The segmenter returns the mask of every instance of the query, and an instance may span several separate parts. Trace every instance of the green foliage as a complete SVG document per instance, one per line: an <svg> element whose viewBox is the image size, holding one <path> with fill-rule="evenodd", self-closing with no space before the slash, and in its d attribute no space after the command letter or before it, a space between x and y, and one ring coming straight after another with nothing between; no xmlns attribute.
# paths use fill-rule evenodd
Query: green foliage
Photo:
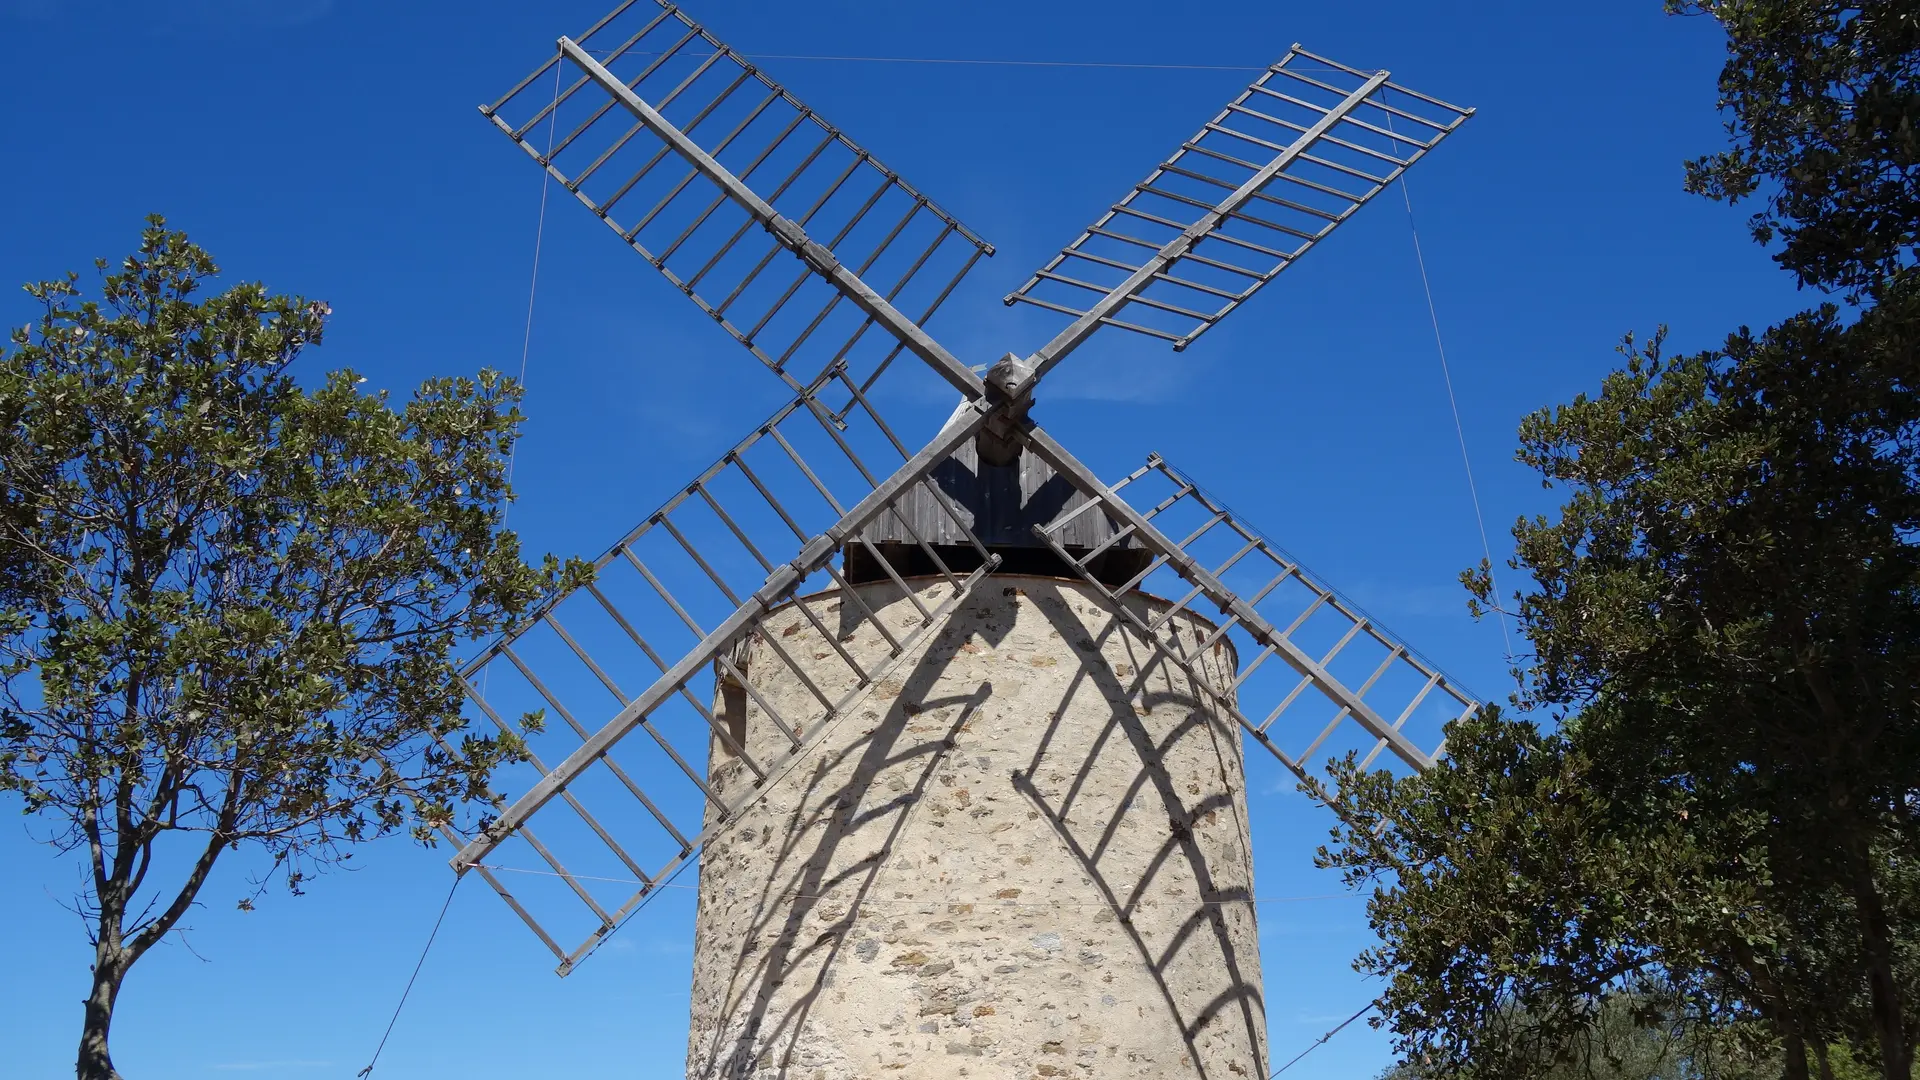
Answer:
<svg viewBox="0 0 1920 1080"><path fill-rule="evenodd" d="M1566 1055L1533 1074L1541 1080L1697 1080L1701 1077L1737 1074L1745 1071L1744 1064L1729 1061L1724 1050L1702 1039L1698 1028L1650 1019L1661 1013L1661 990L1651 989L1646 992L1622 994L1611 997L1593 1007L1592 1021ZM1377 1080L1433 1080L1442 1074L1427 1062L1400 1062L1382 1072ZM1516 1029L1525 1029L1532 1020L1523 1010L1512 1008L1503 1022ZM1859 1080L1854 1074L1836 1074L1833 1080Z"/></svg>
<svg viewBox="0 0 1920 1080"><path fill-rule="evenodd" d="M1729 55L1719 83L1732 146L1687 163L1687 188L1712 198L1733 201L1759 194L1765 204L1750 222L1757 240L1783 239L1779 260L1805 283L1825 288L1873 291L1898 268L1913 265L1920 209L1920 17L1910 0L1666 0L1669 10L1712 15L1729 33Z"/></svg>
<svg viewBox="0 0 1920 1080"><path fill-rule="evenodd" d="M1920 819L1908 798L1920 769L1920 711L1910 691L1920 658L1920 486L1920 332L1920 298L1907 291L1842 328L1831 306L1796 317L1758 337L1742 330L1721 350L1668 361L1655 345L1628 353L1626 368L1609 376L1597 397L1531 416L1522 424L1520 460L1570 492L1558 521L1522 521L1515 529L1517 560L1540 585L1516 609L1537 651L1523 704L1545 710L1580 708L1573 722L1589 744L1621 761L1690 780L1690 794L1714 808L1770 806L1769 830L1802 862L1780 870L1832 878L1860 860L1883 826L1911 842ZM1725 791L1698 786L1708 776L1726 778ZM1491 599L1486 578L1471 581L1481 600Z"/></svg>
<svg viewBox="0 0 1920 1080"><path fill-rule="evenodd" d="M1646 1031L1699 1031L1717 1024L1738 1035L1739 1003L1680 959L1678 953L1724 960L1723 937L1765 942L1778 930L1759 898L1759 874L1725 873L1724 858L1696 841L1684 795L1653 785L1628 800L1600 782L1603 768L1562 733L1549 733L1492 709L1449 730L1448 760L1412 781L1343 767L1335 771L1347 815L1320 863L1341 868L1352 885L1375 884L1368 917L1382 944L1361 955L1355 967L1388 980L1380 1002L1404 1058L1423 1063L1422 1075L1517 1078L1550 1074L1602 1078L1623 1052L1619 1002L1636 1001ZM1702 1075L1725 1075L1703 1052L1695 1064ZM1635 1000L1652 981L1664 987L1659 1001Z"/></svg>
<svg viewBox="0 0 1920 1080"><path fill-rule="evenodd" d="M1872 1049L1889 1076L1905 1076L1912 1032L1919 900L1911 869L1920 863L1920 708L1911 692L1920 663L1920 399L1914 342L1920 301L1901 290L1849 327L1823 307L1757 336L1741 331L1720 350L1673 359L1634 346L1597 395L1526 419L1519 458L1568 495L1558 518L1520 521L1514 565L1537 584L1514 609L1535 652L1518 705L1559 722L1553 733L1493 713L1450 731L1448 763L1413 781L1338 769L1336 779L1351 816L1322 858L1357 882L1380 882L1370 912L1383 941L1359 966L1391 979L1383 1004L1406 1054L1470 1076L1521 1077L1577 1058L1610 998L1655 981L1664 989L1657 1020L1711 1033L1733 1063L1840 1040ZM1481 605L1494 602L1485 570L1466 576Z"/></svg>
<svg viewBox="0 0 1920 1080"><path fill-rule="evenodd" d="M1626 1075L1613 1030L1625 1022L1634 1039L1683 1035L1686 1076L1909 1077L1920 1020L1920 527L1920 188L1916 188L1920 12L1910 2L1827 3L1816 0L1669 0L1669 10L1712 15L1729 34L1721 87L1731 146L1688 165L1688 187L1715 199L1765 198L1753 230L1805 284L1844 290L1867 305L1851 325L1826 305L1757 334L1742 329L1717 350L1675 358L1628 339L1624 364L1593 394L1525 419L1518 458L1566 499L1558 515L1520 521L1513 564L1534 579L1511 607L1534 650L1515 698L1526 720L1489 713L1451 729L1447 762L1402 782L1342 766L1334 778L1348 816L1321 861L1376 889L1369 912L1383 940L1358 966L1390 980L1381 1005L1403 1054L1426 1074L1496 1078ZM1486 567L1464 576L1478 613L1498 604Z"/></svg>
<svg viewBox="0 0 1920 1080"><path fill-rule="evenodd" d="M491 767L517 752L517 739L465 731L451 656L458 643L502 630L546 590L583 573L577 565L528 567L501 519L510 497L504 465L519 422L517 386L497 374L428 381L399 409L344 370L302 390L290 372L304 348L320 343L328 306L243 283L203 299L196 295L217 269L208 254L152 218L138 252L104 274L99 300L82 297L76 276L27 286L44 310L0 358L0 624L0 791L14 791L63 849L84 851L90 872L82 902L96 948L96 996L107 1010L125 969L179 924L221 853L247 845L269 853L278 878L296 891L316 869L348 856L351 843L405 829L423 841L479 793ZM103 1015L93 1072L106 1077Z"/></svg>

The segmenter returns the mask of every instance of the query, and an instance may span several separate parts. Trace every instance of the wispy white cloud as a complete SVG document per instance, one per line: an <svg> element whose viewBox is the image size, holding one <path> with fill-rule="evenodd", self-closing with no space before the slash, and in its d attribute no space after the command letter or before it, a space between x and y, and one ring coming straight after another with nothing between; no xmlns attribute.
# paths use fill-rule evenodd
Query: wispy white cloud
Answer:
<svg viewBox="0 0 1920 1080"><path fill-rule="evenodd" d="M1149 354L1134 350L1114 350L1102 355L1075 358L1079 363L1064 364L1037 393L1050 400L1140 404L1168 404L1185 397L1190 388L1204 378L1201 364L1165 350Z"/></svg>
<svg viewBox="0 0 1920 1080"><path fill-rule="evenodd" d="M640 954L650 956L682 956L691 954L692 946L690 938L686 937L624 935L613 937L604 947L606 951L619 954Z"/></svg>
<svg viewBox="0 0 1920 1080"><path fill-rule="evenodd" d="M1416 618L1463 616L1466 612L1467 592L1459 583L1410 585L1366 580L1347 590L1362 607L1384 618L1391 619L1395 617Z"/></svg>

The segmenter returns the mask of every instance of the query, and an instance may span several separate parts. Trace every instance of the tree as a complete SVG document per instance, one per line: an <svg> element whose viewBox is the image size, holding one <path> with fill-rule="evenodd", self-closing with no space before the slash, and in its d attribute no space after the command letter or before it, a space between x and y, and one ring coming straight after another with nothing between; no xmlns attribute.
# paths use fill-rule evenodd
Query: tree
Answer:
<svg viewBox="0 0 1920 1080"><path fill-rule="evenodd" d="M1845 327L1831 306L1790 319L1764 335L1736 334L1722 350L1664 364L1656 348L1634 356L1598 396L1523 424L1521 460L1575 491L1559 522L1518 527L1519 558L1542 586L1519 606L1538 654L1533 699L1539 707L1602 704L1579 722L1596 750L1687 783L1709 814L1763 811L1767 865L1779 888L1807 896L1838 895L1851 905L1882 1059L1891 1076L1910 1073L1909 996L1895 977L1894 920L1888 909L1888 849L1907 859L1920 853L1920 707L1911 693L1920 662L1920 422L1920 299L1908 287Z"/></svg>
<svg viewBox="0 0 1920 1080"><path fill-rule="evenodd" d="M1721 859L1698 841L1668 788L1649 786L1640 800L1623 799L1595 774L1602 768L1564 735L1490 710L1449 730L1447 761L1424 776L1402 781L1345 767L1336 771L1346 813L1336 846L1322 851L1321 863L1342 868L1351 884L1377 883L1368 918L1382 942L1356 960L1356 968L1388 979L1379 1005L1403 1058L1422 1063L1422 1076L1510 1080L1550 1075L1596 1080L1618 1054L1620 1004L1651 983L1663 991L1632 1017L1635 1029L1723 1034L1704 1045L1732 1044L1724 1058L1754 1057L1752 1014L1709 970L1737 950L1714 947L1742 929L1748 939L1769 940L1778 930L1752 881L1722 872ZM1701 1077L1740 1076L1702 1057L1693 1063Z"/></svg>
<svg viewBox="0 0 1920 1080"><path fill-rule="evenodd" d="M1524 421L1519 459L1568 496L1557 518L1520 521L1514 565L1535 580L1512 608L1535 651L1516 700L1528 719L1488 714L1455 728L1445 765L1408 782L1337 769L1338 794L1350 816L1321 859L1379 887L1370 912L1384 942L1360 966L1392 978L1382 1004L1404 1050L1448 1074L1524 1077L1577 1061L1621 995L1661 992L1629 1013L1649 1029L1679 1023L1724 1053L1694 1059L1701 1073L1776 1068L1790 1078L1845 1074L1859 1056L1891 1080L1909 1078L1920 1014L1920 527L1920 141L1920 12L1902 0L1668 0L1668 10L1713 16L1729 35L1720 87L1730 146L1687 164L1688 188L1713 199L1764 199L1752 228L1804 285L1843 291L1863 309L1852 324L1824 305L1757 335L1742 329L1719 349L1675 359L1628 341L1626 363L1592 396ZM1467 576L1479 605L1496 602L1485 570Z"/></svg>
<svg viewBox="0 0 1920 1080"><path fill-rule="evenodd" d="M1871 293L1900 268L1913 266L1920 221L1920 17L1909 0L1667 0L1668 10L1713 16L1728 33L1728 58L1718 82L1732 146L1687 163L1688 190L1731 203L1758 194L1765 202L1750 221L1756 238L1764 243L1778 237L1784 242L1777 259L1809 286Z"/></svg>
<svg viewBox="0 0 1920 1080"><path fill-rule="evenodd" d="M1570 493L1557 518L1520 521L1514 563L1537 583L1513 608L1535 652L1517 703L1557 729L1491 715L1450 732L1448 764L1409 782L1338 769L1339 797L1351 816L1321 858L1358 881L1382 880L1370 911L1385 943L1361 958L1362 969L1392 977L1384 1005L1404 1048L1475 1076L1522 1077L1564 1057L1593 1027L1601 1003L1649 978L1669 989L1669 1019L1728 1036L1749 1061L1773 1045L1789 1076L1805 1076L1810 1050L1841 1040L1870 1050L1888 1079L1910 1076L1920 922L1920 706L1912 694L1920 664L1920 359L1920 298L1899 290L1848 326L1827 306L1757 335L1742 331L1719 350L1669 360L1658 345L1635 349L1595 396L1526 419L1519 459ZM1480 602L1492 602L1489 577L1467 575ZM1530 1021L1520 1030L1502 1020L1516 1004Z"/></svg>
<svg viewBox="0 0 1920 1080"><path fill-rule="evenodd" d="M398 410L345 370L304 391L290 373L302 351L320 343L328 306L243 283L201 300L196 295L218 270L207 253L153 217L136 252L103 278L99 301L83 299L75 276L26 286L44 310L0 355L0 661L0 790L17 793L62 850L82 852L89 873L79 901L95 953L77 1065L80 1080L115 1078L108 1038L117 996L130 969L181 923L223 853L251 848L271 860L243 907L275 878L297 893L314 871L350 857L352 844L405 829L422 841L481 791L490 767L518 751L516 738L465 732L450 654L458 642L498 631L578 565L525 566L514 534L500 527L509 492L503 464L519 423L517 386L496 374L428 381Z"/></svg>
<svg viewBox="0 0 1920 1080"><path fill-rule="evenodd" d="M1321 859L1346 871L1350 882L1378 884L1368 915L1382 943L1359 958L1359 969L1388 979L1380 1004L1398 1048L1425 1080L1443 1077L1625 1080L1635 1067L1691 1077L1808 1076L1810 1063L1833 1080L1851 1060L1843 1041L1859 1035L1859 1010L1844 988L1860 984L1853 972L1835 973L1826 953L1843 935L1812 932L1796 918L1807 906L1783 903L1765 862L1760 813L1720 821L1705 815L1680 782L1615 773L1604 751L1589 752L1574 733L1549 731L1491 710L1450 730L1448 762L1412 781L1339 769L1347 819L1338 842ZM1839 1053L1829 1053L1828 1039L1843 1040Z"/></svg>

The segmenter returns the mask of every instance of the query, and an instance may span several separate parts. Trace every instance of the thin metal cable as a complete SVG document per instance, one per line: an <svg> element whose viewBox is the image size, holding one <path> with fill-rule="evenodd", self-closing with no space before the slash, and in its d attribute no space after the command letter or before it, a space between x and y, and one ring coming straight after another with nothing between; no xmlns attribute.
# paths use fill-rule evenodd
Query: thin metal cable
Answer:
<svg viewBox="0 0 1920 1080"><path fill-rule="evenodd" d="M536 226L536 235L530 276L529 293L523 338L523 346L517 383L524 394L537 291L537 285L544 231L544 225L551 179L551 172L543 167L541 194ZM557 129L557 105L560 92L561 66L556 64L554 95L554 106L550 114L549 135L545 160L550 159ZM511 484L519 441L517 437L510 448L506 474L507 483Z"/></svg>
<svg viewBox="0 0 1920 1080"><path fill-rule="evenodd" d="M1139 70L1264 72L1271 69L1271 65L1230 65L1031 60L983 58L947 58L880 56L744 53L733 51L732 55L744 60L785 60L953 65L1042 67L1049 68L1135 69ZM1310 64L1292 64L1287 70L1349 73L1346 69ZM627 56L659 56L658 52L634 50L626 52ZM601 48L584 48L589 54L609 54L614 50ZM687 53L688 58L703 59L714 54L708 53Z"/></svg>
<svg viewBox="0 0 1920 1080"><path fill-rule="evenodd" d="M1466 441L1432 291L1404 174L1398 181L1406 208L1414 249L1435 339L1449 405L1461 454L1473 509L1494 596L1494 609L1500 625L1507 662L1511 666L1514 654L1505 611L1499 607L1500 594L1484 517Z"/></svg>
<svg viewBox="0 0 1920 1080"><path fill-rule="evenodd" d="M367 1066L356 1075L361 1079L372 1073L423 966L463 876L457 874L414 968L386 1028Z"/></svg>
<svg viewBox="0 0 1920 1080"><path fill-rule="evenodd" d="M1414 251L1432 327L1451 414L1455 427L1472 505L1495 600L1494 609L1501 628L1506 659L1511 670L1514 655L1506 614L1498 605L1500 596L1487 530L1460 415L1432 290L1411 202L1409 189L1403 172L1398 181L1407 215ZM1392 132L1392 117L1387 116L1388 131ZM1394 139L1394 150L1399 151L1399 141Z"/></svg>
<svg viewBox="0 0 1920 1080"><path fill-rule="evenodd" d="M538 277L544 233L544 224L551 178L551 172L543 167L541 193L536 224L536 235L530 275L529 294L523 336L523 345L517 384L524 397L537 290ZM556 65L554 96L554 107L551 112L547 157L551 157L556 132L561 75L560 65ZM518 432L510 447L505 478L507 486L510 491L520 440ZM480 671L481 694L486 694L490 665ZM510 500L502 509L501 526L505 524L512 505Z"/></svg>
<svg viewBox="0 0 1920 1080"><path fill-rule="evenodd" d="M770 54L750 54L749 59L766 59L963 65L1166 70L1226 71L1266 71L1267 66L1055 61L951 58Z"/></svg>
<svg viewBox="0 0 1920 1080"><path fill-rule="evenodd" d="M929 58L917 57L745 53L735 51L730 54L744 60L786 60L999 66L1217 71L1267 71L1267 66L1058 61L967 58ZM624 55L637 57L662 55L653 51L631 50ZM583 50L591 54L609 54L613 50L589 47ZM1338 68L1296 66L1298 70L1334 71ZM693 59L702 59L715 55L711 53L690 53L685 55Z"/></svg>
<svg viewBox="0 0 1920 1080"><path fill-rule="evenodd" d="M1353 1022L1375 1007L1375 1002L1369 1002L1368 1004L1316 1040L1292 1059L1270 1074L1266 1080L1272 1080L1279 1076Z"/></svg>

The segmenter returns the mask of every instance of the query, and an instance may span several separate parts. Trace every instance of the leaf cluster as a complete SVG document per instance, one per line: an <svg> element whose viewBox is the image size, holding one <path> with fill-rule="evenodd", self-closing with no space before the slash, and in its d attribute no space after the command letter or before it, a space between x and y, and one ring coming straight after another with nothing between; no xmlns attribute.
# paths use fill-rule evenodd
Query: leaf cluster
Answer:
<svg viewBox="0 0 1920 1080"><path fill-rule="evenodd" d="M467 731L451 656L458 643L496 632L579 567L527 566L502 519L510 494L504 465L520 420L517 386L495 373L428 381L398 407L349 371L334 371L308 391L294 380L294 361L322 340L329 307L247 282L200 297L217 268L207 253L154 217L136 253L103 273L97 300L83 295L76 275L27 286L42 312L0 355L0 660L0 786L53 826L55 843L86 850L91 874L85 902L101 936L117 937L157 862L168 879L125 928L128 963L177 922L220 853L246 844L264 849L294 890L316 868L344 858L351 843L403 829L422 840L483 792L488 770L520 749L514 736ZM154 856L161 836L198 837L181 866Z"/></svg>
<svg viewBox="0 0 1920 1080"><path fill-rule="evenodd" d="M1641 1046L1640 1033L1657 1032L1663 1045L1716 1025L1737 1037L1739 1006L1718 983L1686 977L1728 936L1765 948L1780 930L1760 899L1765 870L1698 842L1683 793L1653 785L1624 801L1596 782L1603 767L1568 739L1490 708L1449 730L1449 759L1440 767L1411 781L1340 765L1334 772L1348 814L1320 863L1341 869L1351 885L1374 885L1368 918L1382 943L1360 956L1355 967L1388 980L1380 1002L1404 1058L1422 1063L1422 1075L1515 1078L1552 1074L1585 1078L1607 1076ZM1698 1048L1693 1066L1713 1075L1738 1075ZM1724 1056L1744 1058L1752 1052L1734 1036ZM1628 1025L1617 1015L1627 1002L1637 1011ZM1750 832L1750 821L1728 831Z"/></svg>
<svg viewBox="0 0 1920 1080"><path fill-rule="evenodd" d="M1853 324L1826 305L1759 334L1741 330L1719 349L1675 358L1628 340L1624 363L1597 392L1524 421L1519 458L1566 498L1559 514L1518 523L1514 564L1535 582L1511 607L1535 651L1516 701L1533 720L1488 713L1450 729L1446 763L1413 780L1336 769L1339 798L1350 814L1321 860L1377 887L1369 912L1382 941L1358 966L1390 980L1382 1004L1404 1053L1450 1075L1513 1079L1600 1060L1608 1005L1627 996L1646 1030L1692 1032L1691 1067L1704 1074L1798 1067L1831 1044L1854 1048L1889 1076L1906 1076L1920 975L1920 701L1920 351L1920 291L1899 280ZM1484 568L1465 577L1482 609L1498 602Z"/></svg>
<svg viewBox="0 0 1920 1080"><path fill-rule="evenodd" d="M1772 1063L1741 1058L1723 1039L1713 1039L1702 1027L1678 1021L1672 1015L1670 989L1654 982L1630 991L1616 994L1594 1004L1590 1023L1561 1059L1534 1071L1539 1080L1696 1080L1710 1076L1748 1075ZM1377 1080L1436 1080L1444 1074L1429 1062L1418 1059L1394 1063ZM1841 1048L1832 1048L1833 1080L1868 1080L1874 1073L1861 1067ZM1521 1030L1532 1024L1532 1016L1515 1005L1507 1010L1502 1022Z"/></svg>
<svg viewBox="0 0 1920 1080"><path fill-rule="evenodd" d="M1920 205L1920 15L1910 0L1667 0L1669 11L1711 15L1728 32L1729 54L1719 80L1720 104L1726 113L1730 147L1686 163L1686 185L1693 192L1730 203L1757 195L1763 202L1749 223L1757 241L1782 240L1778 261L1810 286L1870 293L1900 270L1914 265Z"/></svg>

